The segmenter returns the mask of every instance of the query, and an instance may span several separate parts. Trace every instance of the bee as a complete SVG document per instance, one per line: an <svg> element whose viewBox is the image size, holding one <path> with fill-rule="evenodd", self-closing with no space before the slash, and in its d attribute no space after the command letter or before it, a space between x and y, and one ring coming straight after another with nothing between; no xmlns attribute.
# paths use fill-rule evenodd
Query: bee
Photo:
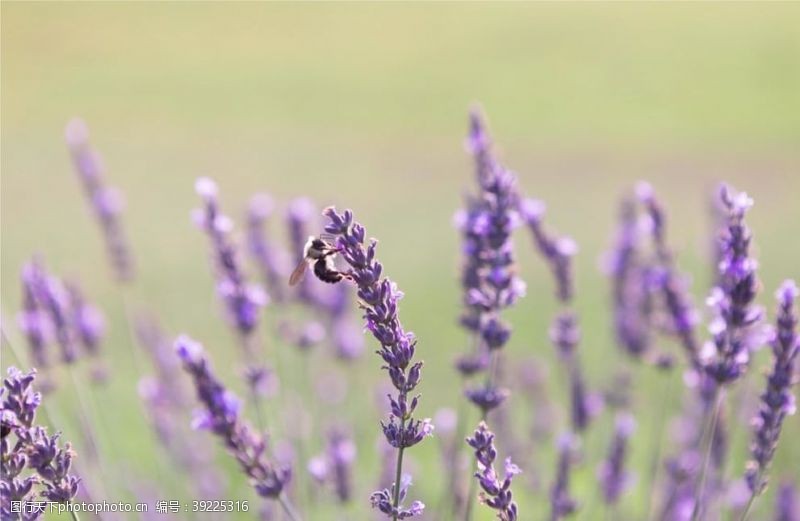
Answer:
<svg viewBox="0 0 800 521"><path fill-rule="evenodd" d="M329 237L323 235L319 237L310 236L304 247L302 259L292 273L289 280L289 285L294 286L302 280L309 265L313 263L313 272L318 279L324 282L332 284L340 282L343 278L350 278L350 276L336 269L334 262L335 255L339 252L339 249L333 246L326 240Z"/></svg>

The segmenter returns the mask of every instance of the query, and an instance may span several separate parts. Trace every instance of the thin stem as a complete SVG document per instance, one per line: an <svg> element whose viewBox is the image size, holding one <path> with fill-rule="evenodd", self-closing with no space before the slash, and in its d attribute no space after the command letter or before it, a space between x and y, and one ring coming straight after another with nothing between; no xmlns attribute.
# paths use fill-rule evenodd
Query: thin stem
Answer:
<svg viewBox="0 0 800 521"><path fill-rule="evenodd" d="M654 515L653 510L656 504L655 498L659 476L662 468L661 461L664 445L664 427L668 416L667 411L668 405L671 401L673 391L676 379L672 373L667 374L666 381L662 387L662 394L659 407L657 412L655 429L654 431L657 442L650 465L650 471L649 492L645 510L647 513L647 519L652 519Z"/></svg>
<svg viewBox="0 0 800 521"><path fill-rule="evenodd" d="M80 521L80 518L74 508L70 508L69 510L71 517L73 521Z"/></svg>
<svg viewBox="0 0 800 521"><path fill-rule="evenodd" d="M99 420L93 422L91 417L98 418L97 410L94 403L88 395L76 376L74 368L71 363L66 367L78 401L80 414L83 424L81 429L85 434L94 457L93 459L101 475L101 479L96 484L104 497L107 497L107 492L105 487L105 483L109 483L111 476L107 468L101 447L98 441L98 437L92 425L99 425L103 430L105 434L104 439L109 440L108 432L103 422Z"/></svg>
<svg viewBox="0 0 800 521"><path fill-rule="evenodd" d="M464 521L471 521L473 506L477 488L477 479L471 478L468 493L466 500ZM488 370L485 384L488 389L493 385L499 363L499 350L495 350L491 352L490 359L490 364ZM487 413L484 411L481 416L481 421L487 421Z"/></svg>
<svg viewBox="0 0 800 521"><path fill-rule="evenodd" d="M287 516L291 521L301 521L301 517L285 494L286 493L282 493L278 496L278 500Z"/></svg>
<svg viewBox="0 0 800 521"><path fill-rule="evenodd" d="M462 444L465 437L467 423L465 419L467 412L465 400L459 400L457 415L457 422L454 436L452 440L452 448L449 460L449 469L448 478L446 486L443 490L439 501L438 514L438 518L441 519L442 514L449 512L448 518L453 519L458 513L458 494L456 490L459 475L458 468L461 454ZM446 500L451 493L452 495L449 502Z"/></svg>
<svg viewBox="0 0 800 521"><path fill-rule="evenodd" d="M398 518L397 513L400 501L400 494L404 448L402 445L398 450L393 496L393 521L397 521ZM404 434L406 421L405 418L401 420L400 428L400 432Z"/></svg>
<svg viewBox="0 0 800 521"><path fill-rule="evenodd" d="M708 467L712 451L714 439L716 432L723 394L720 387L716 385L712 400L713 406L710 419L708 423L708 428L704 430L702 448L703 446L704 456L697 487L695 491L695 500L691 520L696 521L699 517L702 508L701 504L703 496Z"/></svg>
<svg viewBox="0 0 800 521"><path fill-rule="evenodd" d="M750 497L738 521L746 521L757 494L754 491L750 496ZM757 483L760 482L760 472L759 474Z"/></svg>

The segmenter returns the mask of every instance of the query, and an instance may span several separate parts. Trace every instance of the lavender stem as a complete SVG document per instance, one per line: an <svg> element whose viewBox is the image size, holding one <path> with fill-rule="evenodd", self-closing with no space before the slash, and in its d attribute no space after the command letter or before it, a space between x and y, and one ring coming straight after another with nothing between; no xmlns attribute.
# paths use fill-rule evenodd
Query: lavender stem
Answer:
<svg viewBox="0 0 800 521"><path fill-rule="evenodd" d="M285 493L281 493L278 497L278 500L287 516L291 521L302 521L299 515L294 508L290 501L286 497Z"/></svg>
<svg viewBox="0 0 800 521"><path fill-rule="evenodd" d="M692 512L691 521L697 521L701 512L701 504L705 487L705 483L715 435L724 394L721 387L717 385L714 391L711 402L714 404L711 416L706 425L702 439L701 447L704 455L697 486L695 492L695 499Z"/></svg>
<svg viewBox="0 0 800 521"><path fill-rule="evenodd" d="M401 483L404 448L406 448L401 446L398 450L393 497L393 521L397 521L399 508ZM405 428L406 420L404 417L400 423L400 429L402 433Z"/></svg>
<svg viewBox="0 0 800 521"><path fill-rule="evenodd" d="M77 513L74 509L70 509L70 513L73 521L80 521L80 518Z"/></svg>
<svg viewBox="0 0 800 521"><path fill-rule="evenodd" d="M666 375L667 380L662 389L661 403L658 409L659 413L656 419L657 422L655 431L657 436L657 445L650 466L650 477L649 487L645 489L650 491L647 497L647 501L645 510L647 513L647 519L652 519L655 514L653 510L656 506L655 497L659 478L662 467L661 462L661 458L664 448L664 429L667 418L667 405L671 400L674 391L676 379L670 371ZM663 372L659 370L659 375Z"/></svg>

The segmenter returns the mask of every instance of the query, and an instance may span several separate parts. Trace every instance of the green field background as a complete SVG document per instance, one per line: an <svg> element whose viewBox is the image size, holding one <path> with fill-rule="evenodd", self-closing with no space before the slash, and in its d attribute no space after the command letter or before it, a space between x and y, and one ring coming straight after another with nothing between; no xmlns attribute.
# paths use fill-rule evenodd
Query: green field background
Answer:
<svg viewBox="0 0 800 521"><path fill-rule="evenodd" d="M651 181L669 211L669 236L681 268L692 274L695 300L701 306L711 277L709 195L716 182L726 179L757 201L750 215L764 290L759 298L773 317L773 292L783 278L800 276L800 6L796 4L591 4L441 3L437 4L243 3L2 3L2 326L13 342L23 344L15 327L21 264L39 252L54 271L78 278L107 314L110 332L105 348L115 374L108 388L97 390L112 470L126 482L147 482L164 469L139 407L121 302L108 270L101 241L74 174L63 141L63 126L73 115L85 118L108 169L108 179L126 194L125 222L139 269L132 300L156 314L171 333L187 332L208 346L222 379L241 392L235 373L238 355L215 298L205 237L190 223L189 213L198 203L192 184L202 174L218 180L224 210L240 221L250 194L265 190L281 201L308 194L320 204L352 208L380 244L379 253L387 274L403 289L402 322L419 336L419 356L426 361L420 410L423 417L459 402L459 385L450 363L467 342L455 320L459 312L459 245L451 217L473 182L471 163L463 148L467 109L477 101L485 108L501 160L518 173L520 190L548 202L548 225L577 239L577 303L584 331L580 350L592 387L607 386L629 363L612 343L608 283L599 266L602 254L610 245L618 200L639 178ZM523 230L516 244L528 294L509 315L516 328L507 355L512 362L535 356L550 369L552 396L564 404L563 387L547 337L548 323L556 310L550 278ZM343 411L322 413L355 421L359 438L357 503L339 518L325 506L309 513L309 519L369 519L366 498L377 476L375 443L380 414L370 386L385 379L378 358L368 353L353 370L359 386ZM639 419L631 463L639 477L620 505L620 519L644 519L647 472L665 381L649 369L633 371L633 408ZM574 493L587 505L576 519L602 519L594 466L606 451L612 418L604 414L585 441L589 462L575 474ZM443 481L435 440L410 450L415 479L412 495L435 507ZM798 480L800 422L789 417L773 474ZM66 390L48 398L64 419L65 437L79 440L76 404ZM746 458L746 421L735 412L729 475L740 474ZM299 370L298 353L274 344L286 368L283 386L307 389L313 384ZM527 493L521 484L518 495L523 520L544 519L549 508L546 495ZM229 468L230 498L252 498L244 480L221 452L216 459ZM547 485L552 480L553 452L545 446L538 470ZM756 394L767 359L761 352L746 388ZM519 395L512 402L522 436L530 412ZM755 519L767 519L772 493L758 502ZM323 372L330 360L315 354L314 371ZM670 407L676 414L681 393L673 392ZM479 519L491 519L491 512L481 506ZM15 358L4 349L3 368Z"/></svg>

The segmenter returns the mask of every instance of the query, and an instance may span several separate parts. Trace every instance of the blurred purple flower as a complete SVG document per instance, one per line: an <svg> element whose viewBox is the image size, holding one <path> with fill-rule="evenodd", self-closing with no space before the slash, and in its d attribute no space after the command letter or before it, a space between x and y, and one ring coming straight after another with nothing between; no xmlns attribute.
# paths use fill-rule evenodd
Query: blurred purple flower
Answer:
<svg viewBox="0 0 800 521"><path fill-rule="evenodd" d="M269 294L274 301L280 303L284 302L286 298L286 283L288 279L291 262L287 252L274 241L270 240L266 227L274 209L274 204L271 197L266 194L256 194L251 199L247 215L247 240L248 252L258 267L264 283L269 290Z"/></svg>
<svg viewBox="0 0 800 521"><path fill-rule="evenodd" d="M43 369L49 366L46 350L48 341L51 334L50 322L46 313L42 308L37 297L44 276L41 271L41 267L35 260L24 264L21 274L22 290L22 309L18 320L20 328L27 340L31 355L31 360L36 367Z"/></svg>
<svg viewBox="0 0 800 521"><path fill-rule="evenodd" d="M776 500L774 521L800 521L800 499L797 493L796 485L788 481L780 486L776 495Z"/></svg>
<svg viewBox="0 0 800 521"><path fill-rule="evenodd" d="M479 336L480 342L475 345L472 353L456 362L456 367L465 377L482 368L481 364L470 364L467 359L480 360L486 350L492 351L503 347L510 340L511 327L501 319L502 311L516 302L525 293L525 285L516 275L514 250L510 235L519 224L517 205L518 197L515 176L494 159L483 119L478 109L470 112L470 126L467 147L474 159L478 189L477 194L467 197L465 209L456 215L455 223L462 235L463 268L461 278L464 297L464 311L459 322L468 331Z"/></svg>
<svg viewBox="0 0 800 521"><path fill-rule="evenodd" d="M102 229L110 259L117 279L122 282L127 282L133 279L134 273L133 261L120 218L123 207L121 194L115 189L105 185L104 168L100 155L89 145L89 132L84 120L75 118L69 121L65 130L65 139L71 153L75 169L81 181L87 198Z"/></svg>
<svg viewBox="0 0 800 521"><path fill-rule="evenodd" d="M250 479L254 488L260 497L276 499L281 495L291 476L291 468L284 466L275 466L266 459L266 441L248 426L241 417L240 412L241 404L236 396L222 386L212 373L202 345L185 336L180 336L175 343L175 349L185 369L192 377L198 400L204 405L204 410L197 415L193 423L195 427L209 430L220 438L225 446L238 462L242 470Z"/></svg>
<svg viewBox="0 0 800 521"><path fill-rule="evenodd" d="M247 283L240 267L235 248L228 236L234 224L228 217L220 213L217 195L217 186L210 178L198 178L195 184L195 189L203 201L204 207L195 211L193 215L197 224L205 230L211 242L213 256L218 278L217 289L220 297L225 304L229 319L243 337L247 338L257 326L260 314L260 308L267 304L267 295L259 286Z"/></svg>
<svg viewBox="0 0 800 521"><path fill-rule="evenodd" d="M600 466L598 470L598 479L602 489L604 500L611 505L618 502L620 496L631 482L630 473L625 468L628 449L628 441L635 428L636 422L630 414L621 413L616 417L615 431L613 439L607 458Z"/></svg>
<svg viewBox="0 0 800 521"><path fill-rule="evenodd" d="M550 521L557 521L573 514L578 509L578 503L570 496L569 489L571 470L575 456L574 452L576 449L576 439L570 434L566 434L561 436L558 442L558 458L556 479L550 492L550 500L551 506Z"/></svg>

